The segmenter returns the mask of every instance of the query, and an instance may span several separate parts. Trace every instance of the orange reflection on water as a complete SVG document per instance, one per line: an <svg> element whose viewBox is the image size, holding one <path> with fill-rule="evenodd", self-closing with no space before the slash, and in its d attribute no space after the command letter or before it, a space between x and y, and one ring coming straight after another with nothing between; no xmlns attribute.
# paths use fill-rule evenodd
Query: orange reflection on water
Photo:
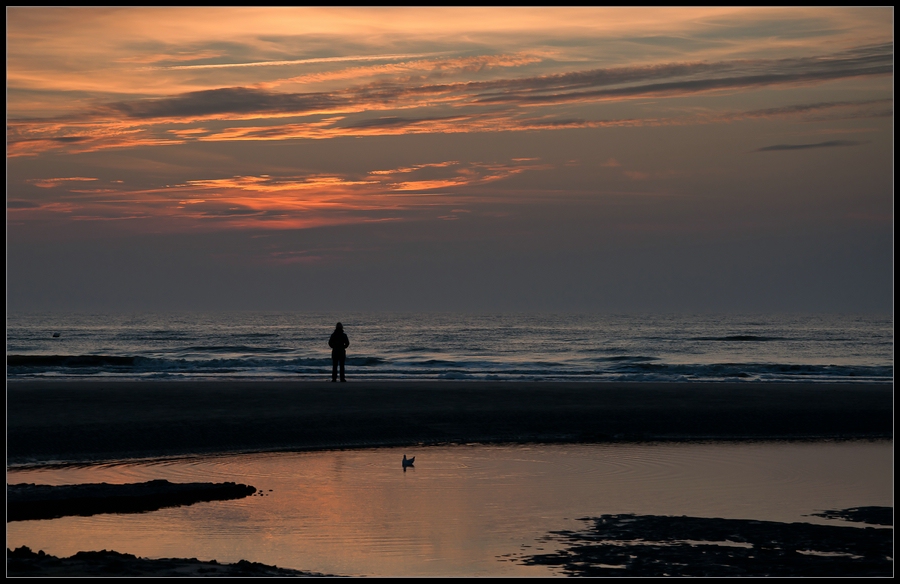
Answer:
<svg viewBox="0 0 900 584"><path fill-rule="evenodd" d="M255 485L263 494L236 501L206 503L136 515L113 515L11 523L7 527L7 547L24 545L63 557L85 549L111 549L147 557L192 557L229 563L243 559L292 568L336 574L373 575L473 575L550 576L545 568L521 566L501 556L551 548L538 539L552 530L581 528L577 518L612 513L628 513L830 523L834 521L808 516L817 511L868 505L892 505L892 443L873 443L776 444L459 446L234 456L88 468L9 472L9 481L53 484L103 481L121 483L163 478L174 482L235 481ZM416 467L403 472L400 462L403 454L416 455Z"/></svg>

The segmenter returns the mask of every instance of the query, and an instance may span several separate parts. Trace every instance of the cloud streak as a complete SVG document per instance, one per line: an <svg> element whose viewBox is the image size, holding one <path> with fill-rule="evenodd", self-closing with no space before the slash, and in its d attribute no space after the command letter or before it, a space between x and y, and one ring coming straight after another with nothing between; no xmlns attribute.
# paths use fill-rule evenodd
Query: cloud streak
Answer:
<svg viewBox="0 0 900 584"><path fill-rule="evenodd" d="M434 84L427 82L428 74L500 66L505 67L526 66L536 61L533 56L506 56L418 62L426 77L404 76L326 91L310 92L278 92L258 87L225 87L156 98L121 100L100 105L89 111L53 119L9 120L7 134L9 156L33 155L47 150L92 151L97 149L182 143L192 141L320 139L347 136L522 131L691 123L683 117L594 118L562 117L553 111L567 105L616 103L642 98L678 98L694 94L742 91L775 86L796 87L843 79L891 75L893 70L893 44L858 47L833 54L799 58L677 63L597 69L556 74ZM887 103L884 99L854 102L819 103L758 110L743 114L743 118L809 114L815 110ZM696 116L693 123L727 122L728 115ZM259 119L263 125L222 127L222 123ZM218 122L217 128L170 127L210 121Z"/></svg>
<svg viewBox="0 0 900 584"><path fill-rule="evenodd" d="M248 115L269 116L282 114L307 115L324 112L344 110L348 108L349 102L340 96L323 93L297 94L287 94L242 87L235 87L193 92L173 97L113 103L105 107L111 114L119 114L131 119L201 119L224 116L228 119L240 119Z"/></svg>
<svg viewBox="0 0 900 584"><path fill-rule="evenodd" d="M863 47L837 54L795 59L729 61L717 63L692 63L592 71L501 83L492 82L484 89L503 89L501 94L475 97L477 103L557 104L574 101L643 97L650 95L682 95L702 92L741 89L784 84L813 83L830 80L871 75L888 75L893 73L893 44ZM585 91L573 91L587 88L602 87L626 84L626 86ZM684 79L664 81L675 77Z"/></svg>
<svg viewBox="0 0 900 584"><path fill-rule="evenodd" d="M838 147L848 147L861 145L867 142L843 140L832 140L815 143L805 144L780 144L759 148L754 152L786 151Z"/></svg>
<svg viewBox="0 0 900 584"><path fill-rule="evenodd" d="M621 125L652 125L668 122L647 118L632 120L561 118L551 115L535 116L528 111L566 104L612 102L650 97L677 97L707 92L737 91L776 85L796 86L832 80L892 74L893 68L893 44L886 44L813 57L785 59L723 61L714 63L671 63L648 66L608 68L540 76L438 84L420 83L416 79L381 81L331 91L286 93L251 87L228 87L192 92L166 97L112 102L74 116L48 120L11 120L6 131L11 156L34 154L49 149L69 149L75 152L105 148L182 143L187 140L275 140L436 132L521 131ZM226 128L204 131L193 128L167 129L163 136L154 128L166 124L188 124L205 120L235 121L252 119L267 121L265 126ZM824 105L813 105L773 108L746 115L759 117L807 113ZM519 59L469 60L469 67L530 63L532 58ZM429 71L439 71L446 66L466 68L465 61L426 63ZM329 115L333 118L298 122L287 119ZM443 110L443 115L413 115L409 113ZM402 115L371 115L389 111L406 112Z"/></svg>
<svg viewBox="0 0 900 584"><path fill-rule="evenodd" d="M320 226L389 220L412 219L424 213L435 213L457 207L470 196L470 188L503 180L525 172L549 170L553 167L534 159L514 159L506 162L473 162L447 161L429 162L389 169L379 169L358 175L313 173L295 176L245 175L217 178L194 179L155 188L129 189L115 182L103 183L100 188L88 190L68 187L93 179L77 177L31 181L35 186L65 188L69 196L63 203L31 204L21 199L10 200L6 210L16 221L99 221L140 220L156 228L161 220L180 229L300 229Z"/></svg>
<svg viewBox="0 0 900 584"><path fill-rule="evenodd" d="M59 178L31 179L27 182L29 182L40 188L51 188L63 185L72 182L89 182L98 180L97 178L89 177L61 177Z"/></svg>
<svg viewBox="0 0 900 584"><path fill-rule="evenodd" d="M256 113L308 115L325 109L352 111L379 109L387 105L397 107L422 106L412 99L442 98L457 105L513 104L524 105L557 104L566 102L632 98L658 94L673 95L783 84L812 83L828 80L864 76L893 74L893 44L864 47L836 54L797 59L734 61L714 63L676 63L638 67L622 67L513 79L433 85L417 85L413 83L376 83L334 92L300 93L276 93L265 90L239 87L194 92L174 97L109 104L111 109L133 118L167 118Z"/></svg>
<svg viewBox="0 0 900 584"><path fill-rule="evenodd" d="M439 55L443 53L420 53L418 54L365 55L327 57L287 60L260 61L241 63L217 63L155 67L149 67L146 69L177 70L222 69L227 68L280 66L346 62L357 62L422 58Z"/></svg>

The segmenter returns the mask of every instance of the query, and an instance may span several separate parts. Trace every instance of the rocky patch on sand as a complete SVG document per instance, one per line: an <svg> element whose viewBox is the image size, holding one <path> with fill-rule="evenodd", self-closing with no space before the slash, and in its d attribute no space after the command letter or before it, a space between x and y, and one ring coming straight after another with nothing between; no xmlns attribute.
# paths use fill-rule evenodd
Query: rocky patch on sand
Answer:
<svg viewBox="0 0 900 584"><path fill-rule="evenodd" d="M620 514L580 519L590 525L583 531L553 531L544 541L562 545L558 551L509 559L523 564L556 567L569 576L781 576L810 577L891 576L893 572L893 528L884 528L728 519ZM874 516L880 520L893 513L890 507L873 508L825 512L843 519Z"/></svg>
<svg viewBox="0 0 900 584"><path fill-rule="evenodd" d="M811 515L831 519L840 519L853 522L859 522L874 525L878 525L893 526L893 507L887 507L867 506L840 510L828 510L818 513L814 513Z"/></svg>
<svg viewBox="0 0 900 584"><path fill-rule="evenodd" d="M199 502L239 499L256 493L256 487L231 482L221 483L171 483L165 480L154 480L149 482L117 485L104 483L55 486L46 485L24 484L7 485L7 521L14 521L57 518L67 516L87 516L103 513L138 513L152 511L167 507L190 505Z"/></svg>
<svg viewBox="0 0 900 584"><path fill-rule="evenodd" d="M144 577L200 577L205 576L228 577L272 577L327 576L319 573L299 571L242 560L234 564L221 564L215 561L201 561L194 558L188 559L167 558L154 560L111 551L83 551L67 558L60 558L46 554L42 551L35 552L24 546L13 550L7 549L7 576L24 577L117 577L121 576Z"/></svg>

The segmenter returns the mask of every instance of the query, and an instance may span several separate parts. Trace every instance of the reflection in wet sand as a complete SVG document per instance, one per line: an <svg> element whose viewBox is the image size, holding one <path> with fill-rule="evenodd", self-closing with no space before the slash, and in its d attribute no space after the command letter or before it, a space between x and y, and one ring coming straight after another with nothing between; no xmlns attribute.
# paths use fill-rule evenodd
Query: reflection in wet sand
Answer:
<svg viewBox="0 0 900 584"><path fill-rule="evenodd" d="M109 549L145 557L187 557L233 563L242 559L289 568L336 574L403 575L549 575L552 568L499 560L522 551L551 553L561 544L539 540L550 531L583 529L579 517L617 514L706 517L836 525L847 522L810 515L826 510L892 505L892 442L847 442L843 443L798 443L457 446L228 456L64 469L14 470L8 473L9 483L71 484L92 482L129 483L162 478L173 482L234 481L256 486L262 495L239 500L211 502L131 516L105 515L19 522L7 526L7 547L27 546L64 558L79 551ZM403 473L402 455L416 456L416 464Z"/></svg>

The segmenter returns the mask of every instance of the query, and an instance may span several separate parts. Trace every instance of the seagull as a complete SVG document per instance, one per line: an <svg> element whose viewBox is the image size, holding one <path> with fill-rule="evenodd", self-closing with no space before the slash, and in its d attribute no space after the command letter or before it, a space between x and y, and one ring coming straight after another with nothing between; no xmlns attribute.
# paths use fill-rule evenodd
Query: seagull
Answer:
<svg viewBox="0 0 900 584"><path fill-rule="evenodd" d="M402 466L405 470L407 467L411 467L414 465L415 457L413 457L409 459L408 460L405 454L403 457L402 464Z"/></svg>

